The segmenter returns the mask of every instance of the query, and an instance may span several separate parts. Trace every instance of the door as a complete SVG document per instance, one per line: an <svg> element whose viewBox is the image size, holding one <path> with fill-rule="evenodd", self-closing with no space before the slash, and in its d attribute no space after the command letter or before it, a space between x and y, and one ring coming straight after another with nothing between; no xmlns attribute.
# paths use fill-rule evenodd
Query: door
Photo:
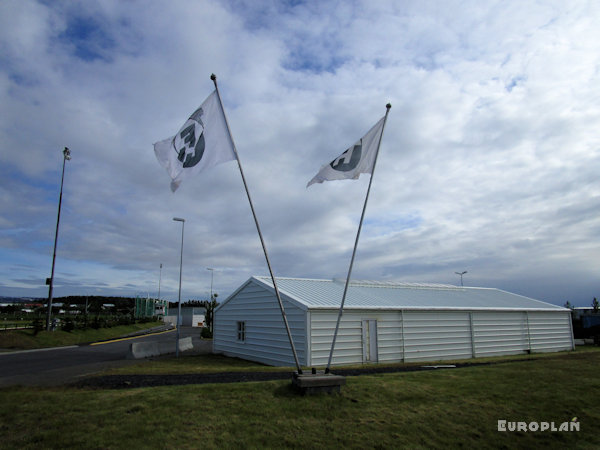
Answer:
<svg viewBox="0 0 600 450"><path fill-rule="evenodd" d="M374 319L362 319L362 332L363 354L363 362L378 362L377 339L377 321Z"/></svg>

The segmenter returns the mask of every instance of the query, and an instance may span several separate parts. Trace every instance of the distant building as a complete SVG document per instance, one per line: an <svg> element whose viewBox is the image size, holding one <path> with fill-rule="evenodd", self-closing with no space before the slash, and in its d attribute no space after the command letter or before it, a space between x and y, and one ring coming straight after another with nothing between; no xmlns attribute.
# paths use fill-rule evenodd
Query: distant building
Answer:
<svg viewBox="0 0 600 450"><path fill-rule="evenodd" d="M199 307L181 307L181 326L201 327L206 327L205 318L205 308ZM178 308L170 308L168 316L164 316L164 323L170 323L176 325L177 320Z"/></svg>
<svg viewBox="0 0 600 450"><path fill-rule="evenodd" d="M430 361L569 350L575 348L569 309L496 289L434 285L364 282L350 282L350 284L331 365L385 362ZM294 360L270 277L254 276L244 283L215 310L214 352L277 366L294 366ZM302 366L323 367L327 362L344 287L344 281L285 278L278 278L277 282L300 362Z"/></svg>

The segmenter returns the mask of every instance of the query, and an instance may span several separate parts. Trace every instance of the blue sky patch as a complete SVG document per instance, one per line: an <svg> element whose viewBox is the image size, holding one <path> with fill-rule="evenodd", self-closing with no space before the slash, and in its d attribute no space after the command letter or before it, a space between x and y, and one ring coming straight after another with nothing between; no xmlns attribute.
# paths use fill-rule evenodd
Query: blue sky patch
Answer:
<svg viewBox="0 0 600 450"><path fill-rule="evenodd" d="M521 75L519 75L511 78L507 84L506 82L505 88L508 92L512 92L513 88L521 84L525 81L526 81L526 77Z"/></svg>
<svg viewBox="0 0 600 450"><path fill-rule="evenodd" d="M337 57L327 53L330 56L324 57L321 55L312 54L303 48L298 48L291 52L287 61L284 65L284 68L290 70L317 73L328 72L333 73L345 63L349 59L341 57Z"/></svg>
<svg viewBox="0 0 600 450"><path fill-rule="evenodd" d="M59 35L59 39L63 42L67 43L73 47L73 52L76 57L89 62L97 60L108 60L107 51L116 47L115 41L100 24L96 19L77 16L69 18L66 30Z"/></svg>
<svg viewBox="0 0 600 450"><path fill-rule="evenodd" d="M422 217L418 215L406 215L408 216L379 218L370 218L366 217L364 220L364 224L365 228L370 228L381 234L386 234L390 233L418 227L423 221Z"/></svg>

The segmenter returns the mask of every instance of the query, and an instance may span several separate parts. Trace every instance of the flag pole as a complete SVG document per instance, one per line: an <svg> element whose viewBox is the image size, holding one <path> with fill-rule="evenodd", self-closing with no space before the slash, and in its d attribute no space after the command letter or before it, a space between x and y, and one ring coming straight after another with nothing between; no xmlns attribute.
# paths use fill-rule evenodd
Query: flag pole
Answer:
<svg viewBox="0 0 600 450"><path fill-rule="evenodd" d="M372 183L374 177L377 160L379 152L380 146L391 105L389 102L386 106L386 112L373 164L373 168L371 174L360 220L356 236L353 250L344 289L333 338L327 365L324 373L329 373L334 349L337 337L346 297L352 271L357 247L368 201Z"/></svg>
<svg viewBox="0 0 600 450"><path fill-rule="evenodd" d="M213 81L227 128L228 132L236 158L242 179L249 202L261 243L275 292L278 301L282 316L293 354L298 374L302 374L302 370L298 358L294 344L283 304L280 295L274 274L272 269L267 251L253 204L244 174L239 156L230 130L221 99L216 79L216 75L212 73L211 80Z"/></svg>

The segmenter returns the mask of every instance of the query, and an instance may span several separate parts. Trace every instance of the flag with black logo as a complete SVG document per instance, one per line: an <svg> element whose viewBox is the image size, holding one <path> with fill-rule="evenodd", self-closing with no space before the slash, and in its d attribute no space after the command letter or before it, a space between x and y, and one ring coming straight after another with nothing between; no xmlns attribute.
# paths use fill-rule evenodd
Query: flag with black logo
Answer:
<svg viewBox="0 0 600 450"><path fill-rule="evenodd" d="M195 175L207 168L212 167L221 163L236 159L236 156L220 102L215 90L190 117L180 129L175 136L158 142L154 144L154 152L159 162L167 171L172 180L170 189L174 192L185 178Z"/></svg>
<svg viewBox="0 0 600 450"><path fill-rule="evenodd" d="M376 123L363 137L339 156L328 164L322 166L320 170L308 183L307 187L315 183L321 183L324 181L347 179L358 179L361 173L372 173L379 142L385 121L385 115L381 120Z"/></svg>

